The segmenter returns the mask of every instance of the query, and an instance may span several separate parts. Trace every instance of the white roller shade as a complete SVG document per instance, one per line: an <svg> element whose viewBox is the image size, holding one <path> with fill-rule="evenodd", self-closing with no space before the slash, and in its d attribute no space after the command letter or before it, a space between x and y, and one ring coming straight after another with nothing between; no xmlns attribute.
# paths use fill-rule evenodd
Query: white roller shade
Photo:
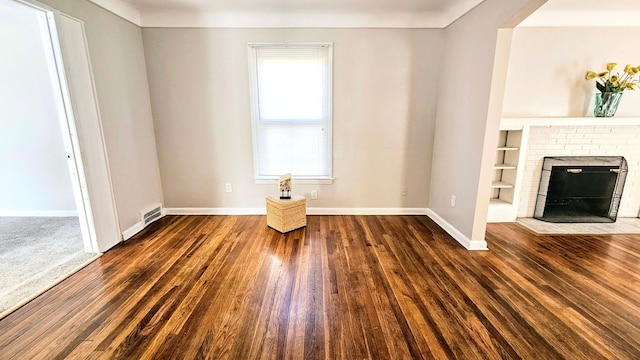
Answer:
<svg viewBox="0 0 640 360"><path fill-rule="evenodd" d="M254 143L256 178L272 178L290 172L297 178L327 178L331 176L331 47L327 44L263 45L253 44L250 48L251 58Z"/></svg>

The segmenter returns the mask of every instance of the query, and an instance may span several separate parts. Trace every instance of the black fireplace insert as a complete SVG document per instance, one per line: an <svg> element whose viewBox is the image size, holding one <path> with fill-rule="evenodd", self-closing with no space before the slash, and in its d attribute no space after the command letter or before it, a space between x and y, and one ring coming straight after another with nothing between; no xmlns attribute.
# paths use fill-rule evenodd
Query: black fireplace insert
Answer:
<svg viewBox="0 0 640 360"><path fill-rule="evenodd" d="M534 218L548 222L561 223L594 223L615 222L616 220L627 172L627 163L623 156L569 156L567 157L545 157L544 161L534 214Z"/></svg>

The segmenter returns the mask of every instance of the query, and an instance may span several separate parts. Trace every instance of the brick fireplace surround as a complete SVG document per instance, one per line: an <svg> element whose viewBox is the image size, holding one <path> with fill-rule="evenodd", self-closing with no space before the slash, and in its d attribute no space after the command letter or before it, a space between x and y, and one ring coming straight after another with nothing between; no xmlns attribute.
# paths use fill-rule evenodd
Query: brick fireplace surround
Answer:
<svg viewBox="0 0 640 360"><path fill-rule="evenodd" d="M520 199L518 206L518 217L533 217L544 156L624 156L628 163L628 173L622 196L618 217L638 217L640 210L640 124L636 125L576 125L546 126L530 124L524 166ZM605 123L611 119L604 118L596 120Z"/></svg>

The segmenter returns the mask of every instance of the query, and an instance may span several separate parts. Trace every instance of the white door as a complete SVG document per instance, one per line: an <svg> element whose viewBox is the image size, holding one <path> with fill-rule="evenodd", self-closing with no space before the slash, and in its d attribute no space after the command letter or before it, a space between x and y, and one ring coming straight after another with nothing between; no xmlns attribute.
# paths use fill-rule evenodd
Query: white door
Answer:
<svg viewBox="0 0 640 360"><path fill-rule="evenodd" d="M70 158L74 158L81 182L82 197L89 215L87 217L95 230L95 242L96 250L100 252L105 251L120 242L121 238L111 181L99 110L85 34L84 25L81 21L56 11L55 20L64 68L59 72L66 81L72 113L67 118L75 152Z"/></svg>

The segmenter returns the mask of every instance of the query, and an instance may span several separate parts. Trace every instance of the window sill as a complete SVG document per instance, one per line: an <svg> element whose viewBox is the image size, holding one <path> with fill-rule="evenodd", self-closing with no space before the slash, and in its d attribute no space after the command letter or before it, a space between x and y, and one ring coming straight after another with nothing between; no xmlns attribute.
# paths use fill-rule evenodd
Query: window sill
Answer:
<svg viewBox="0 0 640 360"><path fill-rule="evenodd" d="M333 183L334 178L295 178L295 176L292 180L292 185L328 185ZM279 179L275 178L271 179L265 178L255 178L254 183L258 185L271 185L278 184Z"/></svg>

